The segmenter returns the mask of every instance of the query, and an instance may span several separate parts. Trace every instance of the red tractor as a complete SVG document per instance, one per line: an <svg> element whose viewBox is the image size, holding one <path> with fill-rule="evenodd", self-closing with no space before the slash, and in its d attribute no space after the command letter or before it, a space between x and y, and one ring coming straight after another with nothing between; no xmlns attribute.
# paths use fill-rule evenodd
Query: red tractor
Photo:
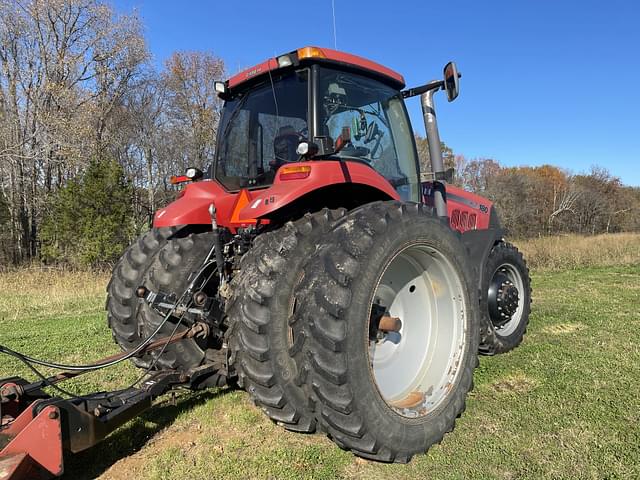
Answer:
<svg viewBox="0 0 640 480"><path fill-rule="evenodd" d="M505 238L492 202L447 184L451 174L444 169L434 107L433 93L444 89L450 102L458 96L459 75L453 62L445 65L444 78L407 90L402 75L367 59L325 48L305 47L266 61L215 85L224 102L214 162L205 174L195 167L171 181L186 184L176 200L155 214L153 228L131 245L117 264L108 287L108 322L117 343L138 366L164 376L149 383L156 393L128 393L125 398L151 397L180 382L195 388L238 383L270 418L287 429L302 432L324 431L341 447L375 461L404 462L441 440L463 410L479 354L503 353L519 345L526 330L530 307L530 280L523 257ZM433 172L421 172L414 137L404 100L420 94ZM96 417L116 419L119 406L97 398L91 408Z"/></svg>
<svg viewBox="0 0 640 480"><path fill-rule="evenodd" d="M160 355L154 352L136 360L139 366L185 370L212 364L217 369L203 384L219 385L235 377L260 408L286 429L307 432L320 428L340 445L361 456L386 461L405 461L441 439L462 412L479 351L490 354L508 351L521 342L528 320L531 282L521 254L505 241L496 212L489 200L446 184L433 100L434 91L445 90L450 102L458 96L458 74L452 62L444 68L444 79L406 90L403 77L388 68L356 56L324 48L305 47L268 60L215 85L225 103L219 128L216 160L206 175L194 168L175 181L189 181L176 201L156 212L153 228L131 246L115 269L107 305L113 336L124 350L132 349L155 330L180 296L185 316L173 315L159 331L167 335L202 324L205 335L171 345ZM414 137L404 99L421 94L433 172L420 172Z"/></svg>

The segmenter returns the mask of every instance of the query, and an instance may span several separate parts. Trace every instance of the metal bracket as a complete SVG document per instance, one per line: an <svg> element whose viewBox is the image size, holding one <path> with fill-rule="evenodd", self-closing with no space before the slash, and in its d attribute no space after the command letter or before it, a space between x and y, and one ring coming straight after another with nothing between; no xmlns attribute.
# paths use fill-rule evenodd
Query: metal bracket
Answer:
<svg viewBox="0 0 640 480"><path fill-rule="evenodd" d="M448 183L452 183L454 179L455 170L454 168L450 168L442 172L424 172L420 173L420 183L439 181L443 181Z"/></svg>
<svg viewBox="0 0 640 480"><path fill-rule="evenodd" d="M56 406L48 405L35 415L33 409L25 409L14 421L0 429L0 480L8 480L12 478L36 478L43 470L51 475L58 476L63 473L63 459L62 428L60 411ZM45 402L41 400L37 402Z"/></svg>

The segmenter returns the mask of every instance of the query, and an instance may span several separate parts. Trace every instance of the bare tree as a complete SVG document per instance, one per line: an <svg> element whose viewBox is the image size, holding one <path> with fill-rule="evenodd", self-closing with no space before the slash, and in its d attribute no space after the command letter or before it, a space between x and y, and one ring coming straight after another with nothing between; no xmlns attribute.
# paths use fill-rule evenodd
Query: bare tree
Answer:
<svg viewBox="0 0 640 480"><path fill-rule="evenodd" d="M548 217L548 233L551 234L553 229L553 221L561 214L565 212L569 212L575 215L576 213L575 207L577 202L580 198L581 192L572 187L564 190L556 207L556 198L559 196L557 190L554 185L554 206L555 208Z"/></svg>
<svg viewBox="0 0 640 480"><path fill-rule="evenodd" d="M203 169L214 157L216 135L222 104L215 91L214 82L224 77L224 62L209 52L176 52L166 61L166 68L162 78L166 91L166 115L173 137L181 143L182 163L190 163Z"/></svg>
<svg viewBox="0 0 640 480"><path fill-rule="evenodd" d="M487 159L481 158L465 162L460 168L460 182L463 187L475 193L482 193L488 190L490 182L501 169L499 163L492 159Z"/></svg>
<svg viewBox="0 0 640 480"><path fill-rule="evenodd" d="M13 262L37 257L37 230L49 194L77 172L92 157L101 157L112 112L134 80L147 57L146 49L137 17L115 15L111 8L96 0L1 0L0 5L0 172L1 176L0 187L8 199L10 215L10 240L15 247Z"/></svg>

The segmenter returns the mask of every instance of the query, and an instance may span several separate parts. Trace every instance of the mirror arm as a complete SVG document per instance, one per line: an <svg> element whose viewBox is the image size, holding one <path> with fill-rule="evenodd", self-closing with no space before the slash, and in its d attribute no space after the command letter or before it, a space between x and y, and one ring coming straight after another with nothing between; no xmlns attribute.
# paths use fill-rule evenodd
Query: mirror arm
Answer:
<svg viewBox="0 0 640 480"><path fill-rule="evenodd" d="M444 80L432 80L426 84L421 86L411 88L407 90L401 91L403 98L408 98L419 95L431 90L438 90L445 87Z"/></svg>
<svg viewBox="0 0 640 480"><path fill-rule="evenodd" d="M433 80L422 86L415 87L405 90L401 92L403 98L409 98L418 95L420 95L430 90L437 90L445 88L445 84L443 80ZM462 73L458 72L458 78L462 78Z"/></svg>

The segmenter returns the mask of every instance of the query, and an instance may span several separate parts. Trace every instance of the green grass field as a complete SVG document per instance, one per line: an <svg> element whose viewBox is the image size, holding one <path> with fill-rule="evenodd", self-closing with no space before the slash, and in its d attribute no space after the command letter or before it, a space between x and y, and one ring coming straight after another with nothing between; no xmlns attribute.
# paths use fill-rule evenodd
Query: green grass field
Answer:
<svg viewBox="0 0 640 480"><path fill-rule="evenodd" d="M542 271L533 275L534 305L529 332L517 351L498 357L483 357L475 375L475 388L468 399L467 410L441 444L406 465L386 465L363 461L339 449L323 436L288 433L270 422L249 400L243 391L180 392L173 406L168 397L147 413L123 427L101 444L81 454L67 458L67 479L271 478L599 478L640 478L640 266L616 266L553 272ZM0 343L35 356L66 362L86 362L117 351L106 325L103 307L107 277L83 273L16 272L0 274ZM78 392L118 388L135 378L136 370L128 364L84 377L68 387ZM8 357L0 357L0 377L28 371Z"/></svg>

